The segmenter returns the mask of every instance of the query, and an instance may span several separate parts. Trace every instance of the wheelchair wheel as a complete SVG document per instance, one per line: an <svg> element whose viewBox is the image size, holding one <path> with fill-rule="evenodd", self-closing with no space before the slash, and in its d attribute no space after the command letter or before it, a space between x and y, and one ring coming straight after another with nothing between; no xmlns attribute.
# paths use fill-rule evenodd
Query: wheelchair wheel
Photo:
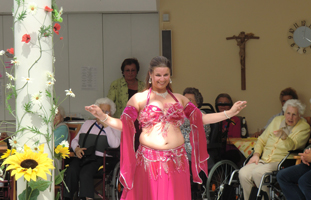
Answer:
<svg viewBox="0 0 311 200"><path fill-rule="evenodd" d="M121 184L119 180L120 172L120 162L118 162L113 171L112 180L112 186L111 190L112 200L120 200L121 198L122 193L123 189L123 185Z"/></svg>
<svg viewBox="0 0 311 200"><path fill-rule="evenodd" d="M224 185L228 183L231 175L234 170L238 169L238 168L232 161L228 160L224 160L217 162L210 171L209 174L206 186L206 191L207 199L210 200L216 200L221 196Z"/></svg>

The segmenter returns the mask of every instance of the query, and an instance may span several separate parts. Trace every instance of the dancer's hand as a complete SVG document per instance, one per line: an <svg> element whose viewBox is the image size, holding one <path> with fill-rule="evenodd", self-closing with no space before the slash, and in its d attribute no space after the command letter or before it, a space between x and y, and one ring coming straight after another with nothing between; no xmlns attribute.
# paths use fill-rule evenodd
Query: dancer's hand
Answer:
<svg viewBox="0 0 311 200"><path fill-rule="evenodd" d="M93 104L94 105L86 106L85 105L85 110L89 112L95 117L101 120L105 119L107 117L106 115L108 114L103 113L103 112L98 106Z"/></svg>
<svg viewBox="0 0 311 200"><path fill-rule="evenodd" d="M237 103L236 101L232 107L231 106L230 113L230 117L232 117L236 115L247 106L246 104L248 103L245 101L237 101Z"/></svg>

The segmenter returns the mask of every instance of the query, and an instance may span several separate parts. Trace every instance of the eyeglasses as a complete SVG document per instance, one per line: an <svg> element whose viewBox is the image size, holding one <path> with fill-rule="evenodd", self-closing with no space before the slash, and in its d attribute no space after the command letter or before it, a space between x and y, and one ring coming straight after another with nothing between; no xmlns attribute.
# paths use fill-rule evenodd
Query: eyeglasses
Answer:
<svg viewBox="0 0 311 200"><path fill-rule="evenodd" d="M218 106L232 106L232 104L230 103L225 103L219 102L215 105Z"/></svg>
<svg viewBox="0 0 311 200"><path fill-rule="evenodd" d="M134 70L125 70L126 73L131 73L136 72L136 69L132 69Z"/></svg>

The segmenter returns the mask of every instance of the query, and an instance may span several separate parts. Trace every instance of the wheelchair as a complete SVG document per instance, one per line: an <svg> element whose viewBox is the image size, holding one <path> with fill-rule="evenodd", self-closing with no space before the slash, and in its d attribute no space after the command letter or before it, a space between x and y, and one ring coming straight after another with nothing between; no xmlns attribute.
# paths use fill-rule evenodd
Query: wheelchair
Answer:
<svg viewBox="0 0 311 200"><path fill-rule="evenodd" d="M103 157L103 166L105 166L106 167L100 169L93 177L95 190L94 191L97 196L101 199L118 200L121 198L123 187L119 181L120 167L120 149L118 148L107 148L105 152L105 156L107 152L107 154L113 157L114 158L109 160L111 161L106 162L106 156ZM63 194L64 190L66 190L62 182L61 184L60 191L62 195L61 194L60 199L64 199ZM63 161L63 167L65 164L64 159Z"/></svg>
<svg viewBox="0 0 311 200"><path fill-rule="evenodd" d="M108 148L105 153L106 154L112 155L115 160L110 163L106 163L106 156L104 156L103 160L103 164L106 168L101 169L94 177L94 179L99 178L100 180L96 183L94 187L95 187L101 184L103 185L102 192L103 193L101 193L95 189L95 193L102 199L106 199L107 198L113 200L120 200L123 189L123 185L119 182L120 166L120 149L118 148ZM108 167L109 164L114 166Z"/></svg>
<svg viewBox="0 0 311 200"><path fill-rule="evenodd" d="M205 191L202 195L203 198L204 196L209 200L218 199L221 194L223 186L229 183L230 176L234 171L238 169L238 167L235 163L228 159L224 159L223 155L226 151L227 140L227 136L230 124L230 122L228 126L222 133L222 128L220 123L216 123L214 124L210 124L211 128L211 132L209 137L208 152L210 156L208 162L209 170L208 168L209 173L207 178ZM212 105L208 103L205 103L201 105L210 107L201 109L208 113L216 113Z"/></svg>
<svg viewBox="0 0 311 200"><path fill-rule="evenodd" d="M258 188L258 191L256 195L256 200L260 200L263 198L263 194L261 190L263 186L267 186L269 189L269 195L271 200L285 200L285 198L277 182L276 177L278 171L289 166L295 165L296 164L296 160L292 158L292 155L296 155L300 152L302 151L299 150L295 150L293 151L289 151L287 155L279 162L277 169L277 171L269 172L266 173L262 176L260 184ZM243 189L240 184L238 176L239 169L235 169L232 173L229 179L229 181L230 182L224 183L228 185L222 185L220 190L217 195L220 196L225 192L224 189L226 186L231 188L232 189L230 190L234 192L234 194L227 194L223 196L223 199L233 199L242 200L244 199L243 194ZM253 155L253 152L246 160L243 165L245 165ZM231 198L227 197L231 195Z"/></svg>

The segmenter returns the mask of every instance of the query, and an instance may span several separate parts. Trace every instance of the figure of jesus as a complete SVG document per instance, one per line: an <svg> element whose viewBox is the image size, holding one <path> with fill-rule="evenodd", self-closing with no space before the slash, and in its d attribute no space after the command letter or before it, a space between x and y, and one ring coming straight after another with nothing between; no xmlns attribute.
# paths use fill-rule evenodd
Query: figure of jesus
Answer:
<svg viewBox="0 0 311 200"><path fill-rule="evenodd" d="M245 45L248 40L253 36L255 35L252 33L245 34L245 32L239 32L241 33L237 36L234 35L233 37L237 42L237 46L241 47L239 52L241 68L244 69L245 67Z"/></svg>

